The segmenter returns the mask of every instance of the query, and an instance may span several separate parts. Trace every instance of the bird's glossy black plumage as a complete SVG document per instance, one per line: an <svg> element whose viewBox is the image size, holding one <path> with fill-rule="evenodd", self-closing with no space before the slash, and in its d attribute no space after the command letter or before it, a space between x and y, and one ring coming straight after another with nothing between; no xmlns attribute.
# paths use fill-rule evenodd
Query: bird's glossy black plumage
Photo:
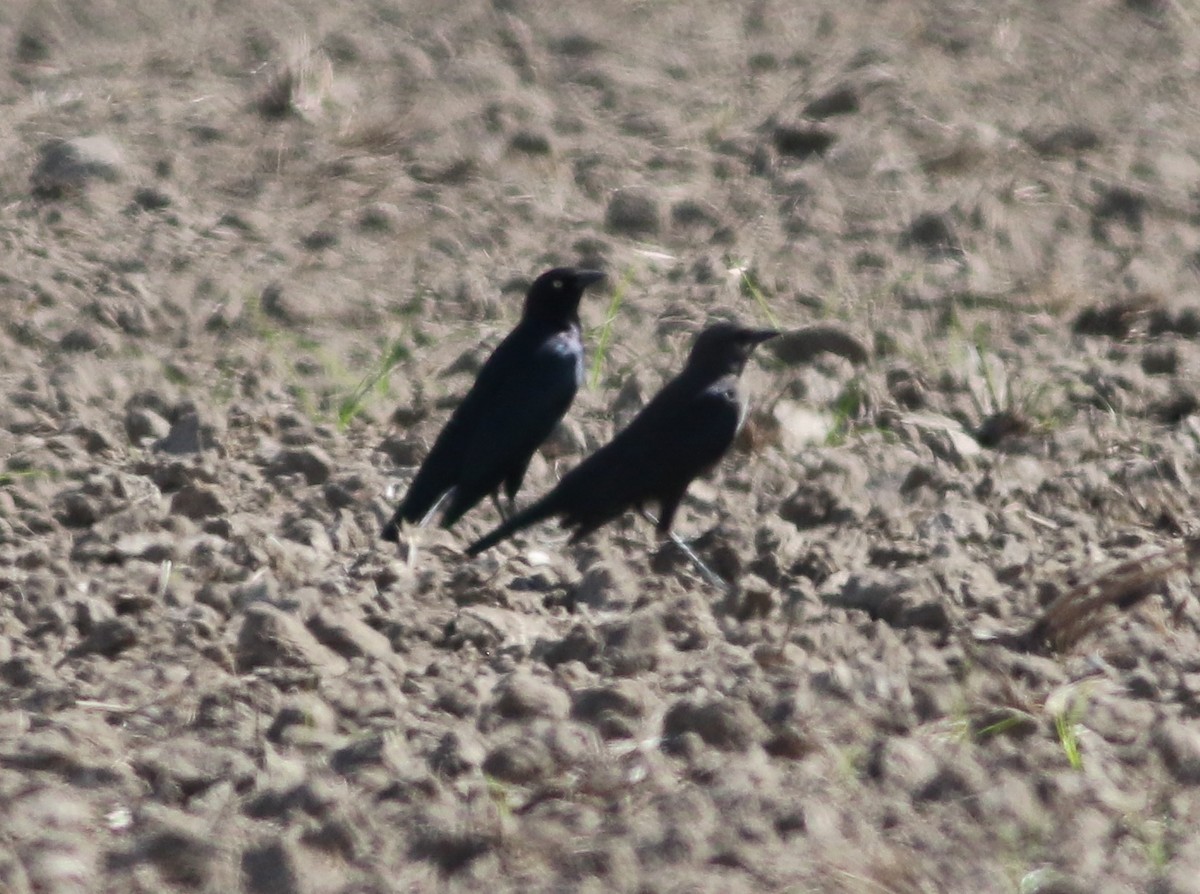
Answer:
<svg viewBox="0 0 1200 894"><path fill-rule="evenodd" d="M382 533L383 539L397 541L401 522L422 523L446 499L441 525L448 528L486 496L497 496L502 487L511 504L521 484L533 454L568 409L582 380L584 357L578 310L584 288L604 278L601 272L571 268L556 268L539 275L526 295L522 319L483 365L473 385L445 425L411 483L406 495Z"/></svg>
<svg viewBox="0 0 1200 894"><path fill-rule="evenodd" d="M543 519L559 515L562 528L571 528L573 543L631 508L642 508L652 500L659 505L658 531L668 534L676 511L690 482L716 464L733 443L745 411L737 390L737 381L754 346L778 334L774 331L754 329L731 323L718 323L699 333L683 371L669 382L614 439L567 473L549 493L470 546L467 554L476 555L522 529Z"/></svg>

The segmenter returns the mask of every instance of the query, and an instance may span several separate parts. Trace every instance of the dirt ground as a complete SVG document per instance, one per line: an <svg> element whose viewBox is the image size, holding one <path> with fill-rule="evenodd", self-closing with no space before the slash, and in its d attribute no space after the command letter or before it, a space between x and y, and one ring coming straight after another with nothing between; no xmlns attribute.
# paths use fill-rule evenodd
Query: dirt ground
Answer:
<svg viewBox="0 0 1200 894"><path fill-rule="evenodd" d="M15 0L0 15L0 892L739 892L1200 892L1200 607L1195 603L1200 339L1200 10L1189 0L687 2L467 0L436 12L411 1ZM532 500L629 417L680 364L695 330L717 315L795 330L746 371L754 410L736 452L686 500L677 528L734 587L722 594L632 516L575 548L544 525L471 562L460 550L498 519L485 503L449 532L429 528L395 549L377 531L481 361L517 318L524 287L542 268L571 262L602 266L610 281L583 299L590 382L529 473L521 499Z"/></svg>

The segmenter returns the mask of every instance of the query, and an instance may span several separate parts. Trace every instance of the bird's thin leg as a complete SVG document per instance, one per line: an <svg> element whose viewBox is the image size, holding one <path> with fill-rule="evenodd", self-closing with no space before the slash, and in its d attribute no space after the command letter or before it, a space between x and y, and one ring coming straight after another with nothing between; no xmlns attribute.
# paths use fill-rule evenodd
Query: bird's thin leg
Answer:
<svg viewBox="0 0 1200 894"><path fill-rule="evenodd" d="M499 490L492 494L492 505L496 506L496 510L500 515L500 521L505 522L509 520L517 507L517 501L515 497L509 497L506 504L501 501Z"/></svg>
<svg viewBox="0 0 1200 894"><path fill-rule="evenodd" d="M453 493L455 489L451 488L442 494L426 514L422 517L417 526L419 528L425 528L432 518L440 509L446 501Z"/></svg>
<svg viewBox="0 0 1200 894"><path fill-rule="evenodd" d="M430 521L450 496L453 491L453 488L442 495L416 525L400 522L400 529L408 534L405 540L407 547L406 564L411 568L415 568L417 553L421 531L427 526Z"/></svg>
<svg viewBox="0 0 1200 894"><path fill-rule="evenodd" d="M705 564L695 551L681 538L671 530L665 534L670 540L689 560L704 579L713 586L725 593L730 592L731 585ZM659 522L646 508L639 508L640 512L645 519L657 528Z"/></svg>

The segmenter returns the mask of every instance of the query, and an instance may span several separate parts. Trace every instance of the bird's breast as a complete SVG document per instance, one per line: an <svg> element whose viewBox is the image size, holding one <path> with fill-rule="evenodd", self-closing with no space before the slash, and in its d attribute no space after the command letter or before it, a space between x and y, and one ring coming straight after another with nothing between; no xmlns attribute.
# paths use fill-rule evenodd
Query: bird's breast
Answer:
<svg viewBox="0 0 1200 894"><path fill-rule="evenodd" d="M746 418L748 406L741 398L737 386L737 379L733 376L728 376L719 380L708 389L708 393L713 397L727 404L736 411L736 430L740 430Z"/></svg>
<svg viewBox="0 0 1200 894"><path fill-rule="evenodd" d="M573 326L568 330L558 333L547 342L547 347L551 354L574 366L576 385L582 384L584 375L584 356L582 340L580 330Z"/></svg>

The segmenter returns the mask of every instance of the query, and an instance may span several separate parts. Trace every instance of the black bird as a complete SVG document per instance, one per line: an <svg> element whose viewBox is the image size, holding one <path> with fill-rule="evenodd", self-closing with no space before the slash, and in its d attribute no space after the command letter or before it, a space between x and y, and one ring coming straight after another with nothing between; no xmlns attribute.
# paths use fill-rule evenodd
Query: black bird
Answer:
<svg viewBox="0 0 1200 894"><path fill-rule="evenodd" d="M583 377L584 356L578 309L584 288L605 278L602 272L571 268L555 268L540 274L526 294L522 318L483 365L473 385L445 425L411 483L406 496L382 532L383 540L398 541L401 522L424 523L445 499L449 500L440 523L448 528L487 495L499 506L498 494L502 486L511 506L533 454L569 408Z"/></svg>
<svg viewBox="0 0 1200 894"><path fill-rule="evenodd" d="M737 380L755 346L779 334L775 331L749 328L724 321L708 327L698 335L683 371L668 383L615 438L566 474L550 492L468 547L467 554L475 556L523 528L552 516L560 516L560 526L573 529L570 542L578 541L631 508L642 510L649 500L659 503L658 534L667 537L679 504L690 482L716 464L733 442L743 420L745 408L738 394Z"/></svg>

